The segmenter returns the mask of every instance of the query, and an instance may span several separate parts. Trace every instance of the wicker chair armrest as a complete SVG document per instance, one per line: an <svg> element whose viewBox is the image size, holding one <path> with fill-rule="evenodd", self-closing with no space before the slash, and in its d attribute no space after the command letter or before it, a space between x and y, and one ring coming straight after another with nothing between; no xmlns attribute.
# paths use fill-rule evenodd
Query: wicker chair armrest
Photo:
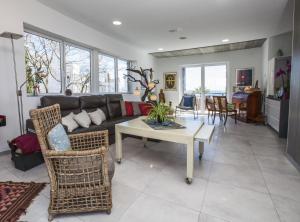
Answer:
<svg viewBox="0 0 300 222"><path fill-rule="evenodd" d="M108 130L102 130L104 131L99 131L84 133L75 134L69 135L69 137L71 144L72 150L91 150L99 148L103 146L106 147L108 147Z"/></svg>
<svg viewBox="0 0 300 222"><path fill-rule="evenodd" d="M91 180L90 182L93 183L95 179L95 174L98 174L97 179L102 178L101 180L104 186L108 187L110 186L110 182L108 174L108 151L106 147L102 147L97 149L92 150L78 151L63 151L47 150L44 154L45 159L47 159L47 163L49 163L52 172L52 176L55 181L58 182L59 178L64 178L66 183L70 183L70 179L66 179L68 177L72 177L69 175L74 175L72 180L77 180L73 178L75 177L82 178L85 176L87 177L84 179L85 183ZM78 180L78 185L80 182Z"/></svg>
<svg viewBox="0 0 300 222"><path fill-rule="evenodd" d="M75 150L66 151L62 151L50 150L44 151L43 155L47 158L58 158L75 157L81 157L91 155L95 155L99 154L102 155L109 151L108 150L106 147L102 146L102 147L96 149L90 150L75 151Z"/></svg>

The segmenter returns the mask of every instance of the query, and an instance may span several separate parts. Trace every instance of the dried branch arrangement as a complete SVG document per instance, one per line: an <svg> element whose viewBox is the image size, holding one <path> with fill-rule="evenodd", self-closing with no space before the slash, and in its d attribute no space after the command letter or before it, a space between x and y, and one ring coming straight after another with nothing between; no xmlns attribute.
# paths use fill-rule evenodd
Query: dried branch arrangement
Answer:
<svg viewBox="0 0 300 222"><path fill-rule="evenodd" d="M135 77L131 74L130 73L124 76L128 77L128 81L133 82L138 82L141 86L141 87L145 88L145 90L143 95L141 98L142 101L146 101L145 100L149 94L153 93L152 92L155 88L158 83L159 85L159 80L153 80L153 70L152 68L148 69L144 69L140 67L140 69L130 69L132 68L126 69L130 72L138 74L138 75L140 78Z"/></svg>

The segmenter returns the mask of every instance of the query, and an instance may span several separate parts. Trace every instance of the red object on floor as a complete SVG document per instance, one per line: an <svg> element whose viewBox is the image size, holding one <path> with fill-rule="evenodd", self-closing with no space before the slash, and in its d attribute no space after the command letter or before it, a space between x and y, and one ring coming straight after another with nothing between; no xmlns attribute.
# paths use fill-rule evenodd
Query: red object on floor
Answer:
<svg viewBox="0 0 300 222"><path fill-rule="evenodd" d="M140 103L139 106L141 113L143 116L147 116L152 109L154 107L150 104L146 103Z"/></svg>
<svg viewBox="0 0 300 222"><path fill-rule="evenodd" d="M125 105L126 113L127 116L133 116L134 114L133 106L131 102L125 101Z"/></svg>
<svg viewBox="0 0 300 222"><path fill-rule="evenodd" d="M21 150L23 154L30 154L41 150L36 134L27 134L19 136L11 141L11 143Z"/></svg>

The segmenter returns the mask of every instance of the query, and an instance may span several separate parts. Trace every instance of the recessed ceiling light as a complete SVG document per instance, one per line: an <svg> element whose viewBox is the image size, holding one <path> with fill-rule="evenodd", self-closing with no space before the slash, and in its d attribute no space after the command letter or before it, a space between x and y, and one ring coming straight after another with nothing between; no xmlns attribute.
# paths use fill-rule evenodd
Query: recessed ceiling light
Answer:
<svg viewBox="0 0 300 222"><path fill-rule="evenodd" d="M121 21L115 20L114 22L113 20L113 25L119 26L123 23Z"/></svg>
<svg viewBox="0 0 300 222"><path fill-rule="evenodd" d="M223 39L222 42L225 42L223 43L228 42L229 42L229 39L227 38L225 39Z"/></svg>
<svg viewBox="0 0 300 222"><path fill-rule="evenodd" d="M183 36L178 38L181 40L184 40L188 38L184 36Z"/></svg>
<svg viewBox="0 0 300 222"><path fill-rule="evenodd" d="M158 48L158 51L163 51L165 49L161 48Z"/></svg>
<svg viewBox="0 0 300 222"><path fill-rule="evenodd" d="M172 33L176 32L180 32L184 30L180 27L176 27L178 28L167 30Z"/></svg>

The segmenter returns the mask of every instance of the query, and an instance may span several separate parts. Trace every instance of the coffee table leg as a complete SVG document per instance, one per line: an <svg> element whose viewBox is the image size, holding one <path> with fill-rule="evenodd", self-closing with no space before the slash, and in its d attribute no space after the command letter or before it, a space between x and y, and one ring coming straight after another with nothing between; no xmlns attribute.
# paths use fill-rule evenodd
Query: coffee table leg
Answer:
<svg viewBox="0 0 300 222"><path fill-rule="evenodd" d="M194 167L194 141L193 139L189 141L188 140L187 147L187 173L186 182L187 184L191 184L192 183Z"/></svg>
<svg viewBox="0 0 300 222"><path fill-rule="evenodd" d="M142 139L144 147L147 147L147 138L146 137L142 137Z"/></svg>
<svg viewBox="0 0 300 222"><path fill-rule="evenodd" d="M201 160L204 152L204 143L203 142L199 142L199 160Z"/></svg>
<svg viewBox="0 0 300 222"><path fill-rule="evenodd" d="M122 136L117 127L115 129L115 136L116 152L116 159L119 164L121 163L122 155Z"/></svg>

